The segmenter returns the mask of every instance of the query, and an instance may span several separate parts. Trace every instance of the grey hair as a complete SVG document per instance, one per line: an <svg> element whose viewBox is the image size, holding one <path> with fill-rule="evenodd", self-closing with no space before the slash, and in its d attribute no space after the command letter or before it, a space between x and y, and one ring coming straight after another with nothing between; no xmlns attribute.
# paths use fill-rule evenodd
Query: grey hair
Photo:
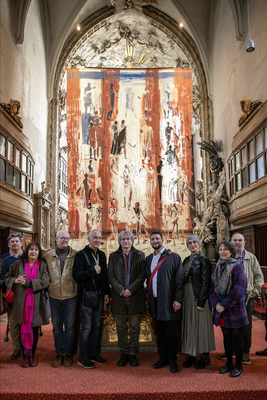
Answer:
<svg viewBox="0 0 267 400"><path fill-rule="evenodd" d="M121 245L121 241L124 235L126 235L131 239L132 243L133 244L134 244L134 240L135 240L134 236L131 231L127 230L123 230L125 231L121 231L118 236L118 241L119 245Z"/></svg>
<svg viewBox="0 0 267 400"><path fill-rule="evenodd" d="M69 232L65 230L59 230L56 235L57 239L62 233L65 234L66 233L70 236Z"/></svg>
<svg viewBox="0 0 267 400"><path fill-rule="evenodd" d="M13 233L9 234L9 235L7 239L8 243L9 243L11 239L16 237L19 238L20 242L24 241L23 240L23 236L19 233Z"/></svg>
<svg viewBox="0 0 267 400"><path fill-rule="evenodd" d="M99 232L102 238L102 234L101 230L97 229L94 229L88 233L88 238L91 238L94 232Z"/></svg>

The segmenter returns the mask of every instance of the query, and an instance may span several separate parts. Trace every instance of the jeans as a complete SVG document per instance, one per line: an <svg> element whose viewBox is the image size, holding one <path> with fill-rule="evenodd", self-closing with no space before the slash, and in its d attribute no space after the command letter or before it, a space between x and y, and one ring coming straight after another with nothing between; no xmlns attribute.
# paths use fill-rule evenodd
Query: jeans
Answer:
<svg viewBox="0 0 267 400"><path fill-rule="evenodd" d="M133 314L132 311L131 302L130 298L125 298L124 314L114 314L116 322L117 333L118 337L118 343L120 352L131 355L137 355L139 348L139 340L140 324L141 314ZM130 338L130 342L128 344L127 329L127 314L129 319Z"/></svg>
<svg viewBox="0 0 267 400"><path fill-rule="evenodd" d="M75 330L75 319L76 313L77 297L69 299L63 300L59 300L49 297L50 304L51 310L51 315L53 327L53 331L55 344L55 352L58 354L70 354L72 350L72 347ZM63 332L63 323L66 329Z"/></svg>
<svg viewBox="0 0 267 400"><path fill-rule="evenodd" d="M252 338L252 319L254 304L254 298L249 298L248 302L246 306L248 319L249 320L249 324L241 328L242 336L244 344L243 354L244 353L245 353L249 354L251 346Z"/></svg>
<svg viewBox="0 0 267 400"><path fill-rule="evenodd" d="M92 357L99 353L99 335L101 319L103 307L103 300L99 295L98 305L94 308L86 307L81 303L81 314L82 328L80 334L80 340L79 359L82 360Z"/></svg>

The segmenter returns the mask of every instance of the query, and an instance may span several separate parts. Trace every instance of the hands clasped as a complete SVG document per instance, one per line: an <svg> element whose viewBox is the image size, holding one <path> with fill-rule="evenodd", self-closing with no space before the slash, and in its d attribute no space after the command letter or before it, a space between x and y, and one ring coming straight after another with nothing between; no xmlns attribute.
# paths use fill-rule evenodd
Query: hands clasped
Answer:
<svg viewBox="0 0 267 400"><path fill-rule="evenodd" d="M15 282L16 284L20 284L21 286L25 284L26 279L26 275L20 275L16 278Z"/></svg>

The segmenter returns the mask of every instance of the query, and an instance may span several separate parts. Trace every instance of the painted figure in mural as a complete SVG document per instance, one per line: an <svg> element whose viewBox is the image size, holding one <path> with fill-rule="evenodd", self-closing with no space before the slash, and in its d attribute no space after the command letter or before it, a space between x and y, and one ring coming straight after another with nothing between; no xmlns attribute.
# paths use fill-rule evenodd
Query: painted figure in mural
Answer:
<svg viewBox="0 0 267 400"><path fill-rule="evenodd" d="M109 94L109 98L110 110L108 112L107 116L107 120L112 120L112 116L114 108L115 102L115 94L116 92L117 94L118 90L115 92L113 86L112 82L110 85Z"/></svg>
<svg viewBox="0 0 267 400"><path fill-rule="evenodd" d="M147 221L146 217L145 217L143 212L140 207L140 203L136 201L135 206L133 209L135 214L133 218L135 218L136 224L136 233L138 241L137 244L141 243L140 242L140 235L143 239L143 243L146 243L146 241L142 234L141 229L141 217L143 217L145 221Z"/></svg>
<svg viewBox="0 0 267 400"><path fill-rule="evenodd" d="M174 246L175 244L175 235L177 238L178 241L179 239L178 223L179 219L179 211L175 203L174 202L171 206L171 220L173 225L172 236Z"/></svg>
<svg viewBox="0 0 267 400"><path fill-rule="evenodd" d="M142 156L151 160L151 154L152 156L151 149L152 149L151 140L153 136L153 130L151 126L147 125L147 122L145 122L145 125L143 125L140 131L140 132L143 136L143 152Z"/></svg>
<svg viewBox="0 0 267 400"><path fill-rule="evenodd" d="M89 174L93 173L94 171L93 167L92 166L92 158L89 162L88 167Z"/></svg>
<svg viewBox="0 0 267 400"><path fill-rule="evenodd" d="M171 139L171 135L173 130L173 127L171 127L169 122L167 122L167 125L165 129L165 134L167 142L167 147L169 147Z"/></svg>
<svg viewBox="0 0 267 400"><path fill-rule="evenodd" d="M147 190L148 200L150 201L154 201L154 192L155 182L154 178L155 174L154 169L152 163L149 163L147 166Z"/></svg>
<svg viewBox="0 0 267 400"><path fill-rule="evenodd" d="M150 122L152 120L151 116L152 102L152 96L150 91L148 87L146 87L144 97L144 101L145 115L145 119L148 120L149 118Z"/></svg>
<svg viewBox="0 0 267 400"><path fill-rule="evenodd" d="M124 208L128 207L129 208L131 207L132 195L132 182L130 174L130 170L128 165L125 165L124 172L123 170L123 175L122 179L124 180Z"/></svg>
<svg viewBox="0 0 267 400"><path fill-rule="evenodd" d="M163 162L161 159L160 162L158 166L157 167L157 173L159 189L159 197L161 201L162 198L162 186L163 178L162 174Z"/></svg>
<svg viewBox="0 0 267 400"><path fill-rule="evenodd" d="M84 178L79 188L76 193L77 194L82 190L80 189L84 188L84 208L89 208L89 204L91 196L92 190L92 186L91 188L90 183L93 183L93 180L89 178L89 176L86 172L84 175Z"/></svg>
<svg viewBox="0 0 267 400"><path fill-rule="evenodd" d="M84 104L85 112L86 116L88 114L92 115L93 113L93 109L92 94L92 90L95 88L92 88L90 82L89 82L85 88L84 91Z"/></svg>
<svg viewBox="0 0 267 400"><path fill-rule="evenodd" d="M113 134L113 140L111 150L111 155L118 155L118 142L119 136L118 127L118 123L119 122L115 121L114 122L110 127L109 129L111 134Z"/></svg>
<svg viewBox="0 0 267 400"><path fill-rule="evenodd" d="M91 121L89 126L88 133L89 137L90 153L90 159L92 159L96 160L97 158L97 151L96 146L97 140L96 133L96 129L94 125L93 121Z"/></svg>
<svg viewBox="0 0 267 400"><path fill-rule="evenodd" d="M161 93L162 101L162 105L164 114L164 118L169 118L170 108L171 90L168 84L166 83L165 82L164 88Z"/></svg>
<svg viewBox="0 0 267 400"><path fill-rule="evenodd" d="M98 111L95 111L94 115L92 119L93 124L96 128L101 120L101 117L98 113Z"/></svg>
<svg viewBox="0 0 267 400"><path fill-rule="evenodd" d="M170 165L174 162L177 157L175 152L176 148L174 148L173 150L172 145L169 145L168 149L165 154L167 157L167 163Z"/></svg>
<svg viewBox="0 0 267 400"><path fill-rule="evenodd" d="M115 205L115 202L113 201L111 201L109 209L109 217L111 221L111 228L113 236L118 232L117 224L118 220L118 209Z"/></svg>
<svg viewBox="0 0 267 400"><path fill-rule="evenodd" d="M126 152L127 134L127 128L125 124L125 120L122 120L121 123L120 130L118 138L118 154L122 154L122 150L124 153L124 157L126 160Z"/></svg>
<svg viewBox="0 0 267 400"><path fill-rule="evenodd" d="M133 114L136 119L137 117L135 113L134 101L135 95L134 91L130 88L129 87L126 91L126 98L125 113L125 117L127 117L129 113L129 112Z"/></svg>

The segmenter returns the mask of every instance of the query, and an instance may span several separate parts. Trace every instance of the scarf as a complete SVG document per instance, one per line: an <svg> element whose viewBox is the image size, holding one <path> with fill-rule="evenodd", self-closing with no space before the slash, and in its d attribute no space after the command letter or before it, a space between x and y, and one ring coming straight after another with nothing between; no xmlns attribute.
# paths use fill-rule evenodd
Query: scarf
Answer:
<svg viewBox="0 0 267 400"><path fill-rule="evenodd" d="M232 258L230 258L226 260L219 260L214 271L213 272L211 278L211 280L214 285L214 289L217 296L221 295L223 299L227 296L231 288L232 282L232 277L231 272L233 268L236 264L236 259ZM222 276L221 274L221 268L223 268Z"/></svg>
<svg viewBox="0 0 267 400"><path fill-rule="evenodd" d="M32 327L33 319L34 301L34 297L33 292L31 288L26 288L26 295L24 305L23 317L23 321L21 327L21 343L24 348L24 354L32 357L33 337L33 332ZM37 279L39 268L40 263L37 259L32 268L31 267L28 259L25 264L26 279L30 281L33 279Z"/></svg>
<svg viewBox="0 0 267 400"><path fill-rule="evenodd" d="M193 265L194 264L196 259L200 256L204 257L203 253L200 251L196 254L191 254L191 255L186 263L183 264L184 274L184 282L187 282L190 274L190 270Z"/></svg>

